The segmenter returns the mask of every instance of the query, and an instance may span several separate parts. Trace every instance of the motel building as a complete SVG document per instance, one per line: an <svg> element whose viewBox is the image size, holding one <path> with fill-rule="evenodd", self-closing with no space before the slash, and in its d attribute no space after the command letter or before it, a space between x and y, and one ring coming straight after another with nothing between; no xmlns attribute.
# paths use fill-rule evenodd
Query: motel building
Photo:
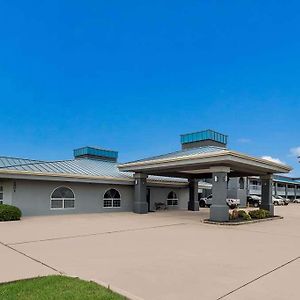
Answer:
<svg viewBox="0 0 300 300"><path fill-rule="evenodd" d="M291 167L237 152L227 148L227 136L210 130L181 135L181 149L174 152L124 163L118 163L118 152L91 147L85 147L74 150L74 159L54 161L46 161L9 157L0 157L0 203L15 205L20 208L24 216L112 212L128 211L140 214L155 212L159 205L164 205L167 210L182 210L199 211L198 194L212 194L212 204L210 208L210 219L214 221L227 221L229 217L229 209L226 203L227 197L238 197L241 201L241 206L246 206L246 199L248 194L259 194L262 198L261 207L268 210L274 215L274 207L272 201L272 194L276 193L291 198L300 196L300 182L281 175L291 171Z"/></svg>
<svg viewBox="0 0 300 300"><path fill-rule="evenodd" d="M274 175L273 180L273 195L279 196L292 200L300 199L300 182L299 178L292 178L284 176ZM252 177L248 178L248 186L249 194L252 195L256 195L260 196L262 188L261 183L259 177Z"/></svg>

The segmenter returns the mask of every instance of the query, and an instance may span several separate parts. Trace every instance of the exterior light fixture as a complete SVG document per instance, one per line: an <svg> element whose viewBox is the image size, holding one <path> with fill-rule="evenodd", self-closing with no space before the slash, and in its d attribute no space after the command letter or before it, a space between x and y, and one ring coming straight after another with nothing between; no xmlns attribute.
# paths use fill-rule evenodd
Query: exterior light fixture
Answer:
<svg viewBox="0 0 300 300"><path fill-rule="evenodd" d="M218 176L214 176L214 181L217 182L218 182Z"/></svg>

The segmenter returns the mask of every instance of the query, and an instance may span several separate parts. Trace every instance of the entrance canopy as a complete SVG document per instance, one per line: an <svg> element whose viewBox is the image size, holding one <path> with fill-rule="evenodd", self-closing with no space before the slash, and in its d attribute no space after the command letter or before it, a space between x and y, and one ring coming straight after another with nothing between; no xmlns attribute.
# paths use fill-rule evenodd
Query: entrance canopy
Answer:
<svg viewBox="0 0 300 300"><path fill-rule="evenodd" d="M263 159L254 157L220 147L209 146L190 149L185 149L171 153L126 163L119 165L119 170L146 174L147 175L152 175L201 179L202 178L209 178L214 171L215 167L226 167L229 171L228 175L231 177L260 176L276 173L287 173L291 171L291 167L282 164L276 163Z"/></svg>
<svg viewBox="0 0 300 300"><path fill-rule="evenodd" d="M292 170L289 166L258 158L227 149L227 136L211 130L203 131L181 135L182 150L158 156L148 158L119 165L120 171L135 172L135 192L134 211L138 213L147 213L146 192L147 179L148 175L152 175L168 177L176 177L187 178L189 183L189 196L188 209L196 211L199 209L198 196L198 180L206 178L212 178L212 204L210 208L210 219L214 221L229 221L229 211L227 203L228 177L237 177L260 176L262 180L262 199L261 208L268 209L272 216L274 212L272 201L272 174L277 173L287 173Z"/></svg>

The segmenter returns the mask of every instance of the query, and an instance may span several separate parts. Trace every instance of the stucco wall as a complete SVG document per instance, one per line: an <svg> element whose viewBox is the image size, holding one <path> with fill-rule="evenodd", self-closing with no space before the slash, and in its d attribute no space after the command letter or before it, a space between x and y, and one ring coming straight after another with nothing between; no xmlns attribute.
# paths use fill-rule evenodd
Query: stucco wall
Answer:
<svg viewBox="0 0 300 300"><path fill-rule="evenodd" d="M4 180L0 180L0 186L4 187L3 188L3 204L12 204L12 197L13 185L13 181L11 180L6 180L2 179Z"/></svg>
<svg viewBox="0 0 300 300"><path fill-rule="evenodd" d="M16 180L16 190L12 192L12 204L20 208L24 216L37 215L53 215L62 214L85 213L90 213L120 211L133 211L134 187L132 186L120 185L96 184L80 183L60 182L29 180ZM164 187L154 187L150 186L150 201L151 209L154 210L154 202L162 202L166 203L168 192L173 191L177 194L179 201L179 205L169 209L186 209L188 200L188 189ZM65 186L71 188L75 195L75 209L50 209L50 198L53 190L60 186ZM121 208L103 208L103 195L109 188L115 188L121 193ZM12 187L12 180L11 182L11 189Z"/></svg>
<svg viewBox="0 0 300 300"><path fill-rule="evenodd" d="M170 192L173 191L175 192L178 198L178 206L168 207L168 209L178 209L187 208L188 196L188 189L186 188L181 188L161 187L150 187L150 208L151 210L155 210L155 202L158 202L167 203L167 197ZM186 191L186 193L183 192Z"/></svg>
<svg viewBox="0 0 300 300"><path fill-rule="evenodd" d="M246 207L247 203L247 186L246 182L247 178L244 178L244 189L240 189L239 179L241 179L238 177L236 178L230 178L228 185L228 197L231 198L235 198L240 199L240 207Z"/></svg>
<svg viewBox="0 0 300 300"><path fill-rule="evenodd" d="M13 194L13 204L22 210L23 215L47 215L62 214L103 212L122 211L132 211L133 199L133 187L131 186L118 185L96 184L81 183L59 182L42 181L16 180L16 190ZM50 209L50 197L54 189L60 186L65 186L72 189L75 195L75 209L55 209L57 210ZM121 193L121 208L103 208L103 195L109 188L115 188Z"/></svg>
<svg viewBox="0 0 300 300"><path fill-rule="evenodd" d="M177 208L186 210L188 209L189 193L189 189L187 188L183 188L179 190L179 194L180 196L179 201L180 199L179 203L179 207Z"/></svg>

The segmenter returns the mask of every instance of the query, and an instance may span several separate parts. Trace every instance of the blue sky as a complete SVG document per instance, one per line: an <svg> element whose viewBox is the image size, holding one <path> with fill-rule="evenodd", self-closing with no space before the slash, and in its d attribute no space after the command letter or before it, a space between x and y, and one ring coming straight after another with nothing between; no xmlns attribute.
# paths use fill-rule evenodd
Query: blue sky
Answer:
<svg viewBox="0 0 300 300"><path fill-rule="evenodd" d="M295 155L300 152L299 118L300 114L300 5L298 1L143 1L16 1L0 0L0 30L1 36L0 59L1 148L0 155L17 156L51 160L72 158L72 148L90 145L119 150L121 162L179 149L179 134L210 128L228 134L230 148L257 156L268 156L279 159L295 168L293 175L300 176L300 166Z"/></svg>

